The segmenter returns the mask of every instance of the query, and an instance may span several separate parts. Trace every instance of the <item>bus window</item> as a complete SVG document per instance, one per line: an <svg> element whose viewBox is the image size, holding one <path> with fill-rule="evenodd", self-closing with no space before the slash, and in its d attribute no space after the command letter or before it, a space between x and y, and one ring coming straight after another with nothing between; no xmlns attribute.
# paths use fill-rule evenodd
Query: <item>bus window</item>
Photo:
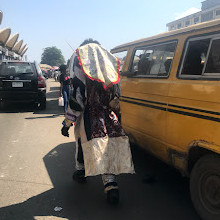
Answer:
<svg viewBox="0 0 220 220"><path fill-rule="evenodd" d="M188 46L186 50L186 53L182 68L181 75L202 75L202 72L204 65L208 49L210 41L210 39L201 39L197 40L189 41Z"/></svg>
<svg viewBox="0 0 220 220"><path fill-rule="evenodd" d="M177 42L173 43L166 44L165 52L164 53L160 67L159 73L158 74L163 76L167 76L169 74L170 70L174 55L176 47L176 43Z"/></svg>
<svg viewBox="0 0 220 220"><path fill-rule="evenodd" d="M131 71L136 73L136 76L168 76L172 62L174 55L176 46L176 42L172 42L172 43L163 44L151 46L144 48L136 49L133 59L132 64Z"/></svg>
<svg viewBox="0 0 220 220"><path fill-rule="evenodd" d="M220 53L219 55L220 47L220 39L216 39L218 40L213 40L212 43L208 59L204 75L219 75L220 73Z"/></svg>

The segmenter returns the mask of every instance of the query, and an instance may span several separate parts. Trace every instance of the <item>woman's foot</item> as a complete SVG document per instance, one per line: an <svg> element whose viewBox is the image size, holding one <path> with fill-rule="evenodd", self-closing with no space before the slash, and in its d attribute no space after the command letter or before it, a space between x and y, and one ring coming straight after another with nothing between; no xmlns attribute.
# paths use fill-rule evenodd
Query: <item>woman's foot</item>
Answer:
<svg viewBox="0 0 220 220"><path fill-rule="evenodd" d="M112 205L118 204L119 200L119 190L117 189L112 189L108 191L107 192L107 202Z"/></svg>
<svg viewBox="0 0 220 220"><path fill-rule="evenodd" d="M73 173L73 177L72 175L73 180L78 182L79 183L85 183L86 182L85 171L86 170L77 170Z"/></svg>
<svg viewBox="0 0 220 220"><path fill-rule="evenodd" d="M105 184L105 189L104 191L107 195L107 201L108 203L113 205L118 203L119 201L119 191L118 187L117 182L107 182L109 183Z"/></svg>

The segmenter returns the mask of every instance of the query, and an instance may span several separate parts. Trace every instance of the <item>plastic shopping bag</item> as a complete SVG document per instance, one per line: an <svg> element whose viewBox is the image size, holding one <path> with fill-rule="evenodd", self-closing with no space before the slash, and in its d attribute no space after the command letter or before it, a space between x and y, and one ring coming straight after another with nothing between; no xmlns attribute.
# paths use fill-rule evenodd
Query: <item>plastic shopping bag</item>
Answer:
<svg viewBox="0 0 220 220"><path fill-rule="evenodd" d="M58 104L58 106L64 106L64 101L63 97L59 97Z"/></svg>

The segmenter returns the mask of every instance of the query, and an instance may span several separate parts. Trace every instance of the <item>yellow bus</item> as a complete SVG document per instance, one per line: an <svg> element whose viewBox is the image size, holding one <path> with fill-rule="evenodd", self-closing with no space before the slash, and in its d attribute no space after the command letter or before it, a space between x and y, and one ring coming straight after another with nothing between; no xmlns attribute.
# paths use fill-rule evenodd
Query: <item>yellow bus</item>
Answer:
<svg viewBox="0 0 220 220"><path fill-rule="evenodd" d="M122 125L130 137L131 140L162 160L180 170L182 174L190 177L190 184L191 198L197 211L202 218L215 220L220 219L220 81L220 19L208 22L198 24L181 29L164 33L118 46L112 49L111 52L122 60L121 73L121 105Z"/></svg>

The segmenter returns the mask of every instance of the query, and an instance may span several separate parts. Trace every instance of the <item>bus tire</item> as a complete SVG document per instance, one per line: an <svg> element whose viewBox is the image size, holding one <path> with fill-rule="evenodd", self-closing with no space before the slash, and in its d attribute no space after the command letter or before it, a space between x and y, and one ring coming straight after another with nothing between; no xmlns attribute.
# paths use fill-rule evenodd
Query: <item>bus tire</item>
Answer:
<svg viewBox="0 0 220 220"><path fill-rule="evenodd" d="M190 176L190 188L191 198L195 208L198 213L202 219L207 220L220 220L220 157L216 155L208 154L199 159L194 166Z"/></svg>

